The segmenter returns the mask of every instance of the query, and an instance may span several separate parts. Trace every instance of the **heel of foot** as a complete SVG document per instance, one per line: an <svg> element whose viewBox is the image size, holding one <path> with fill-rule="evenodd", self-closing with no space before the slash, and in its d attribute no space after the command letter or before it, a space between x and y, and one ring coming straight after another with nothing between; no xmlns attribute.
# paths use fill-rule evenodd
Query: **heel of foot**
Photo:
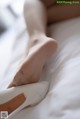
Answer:
<svg viewBox="0 0 80 119"><path fill-rule="evenodd" d="M51 48L53 48L56 52L56 50L58 46L58 45L57 41L51 38L52 39L48 39L50 40L48 41Z"/></svg>
<svg viewBox="0 0 80 119"><path fill-rule="evenodd" d="M47 58L51 58L49 57L52 56L56 51L58 46L57 41L51 38L50 37L47 41L45 47L46 45L46 50Z"/></svg>

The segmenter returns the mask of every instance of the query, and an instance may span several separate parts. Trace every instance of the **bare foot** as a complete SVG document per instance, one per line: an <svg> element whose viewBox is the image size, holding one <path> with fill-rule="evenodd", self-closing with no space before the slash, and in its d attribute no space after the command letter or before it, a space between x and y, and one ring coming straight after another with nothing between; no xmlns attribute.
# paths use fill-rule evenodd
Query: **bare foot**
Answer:
<svg viewBox="0 0 80 119"><path fill-rule="evenodd" d="M53 39L47 37L47 38L41 41L37 42L37 44L32 47L29 52L29 53L20 69L17 73L12 82L9 86L9 87L22 85L30 83L33 83L38 81L43 68L43 67L49 58L53 55L57 48L57 42Z"/></svg>

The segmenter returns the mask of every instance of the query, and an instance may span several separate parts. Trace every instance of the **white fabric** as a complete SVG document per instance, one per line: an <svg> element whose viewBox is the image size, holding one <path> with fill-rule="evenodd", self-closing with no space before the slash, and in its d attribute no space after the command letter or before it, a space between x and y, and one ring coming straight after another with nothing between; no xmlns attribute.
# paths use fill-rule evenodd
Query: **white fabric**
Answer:
<svg viewBox="0 0 80 119"><path fill-rule="evenodd" d="M80 119L80 17L75 19L74 19L58 23L54 25L51 25L51 27L49 29L52 37L56 39L57 40L59 45L58 49L56 53L47 65L44 70L41 78L49 81L50 82L50 86L49 91L46 98L39 104L38 105L31 108L25 109L18 113L13 119ZM9 74L12 75L9 73L8 72L7 77L10 77ZM19 44L22 43L20 40ZM17 54L18 56L18 52L16 52ZM6 81L6 83L8 82L10 81ZM11 72L10 69L9 72ZM20 48L22 48L21 46ZM17 60L16 61L17 63Z"/></svg>

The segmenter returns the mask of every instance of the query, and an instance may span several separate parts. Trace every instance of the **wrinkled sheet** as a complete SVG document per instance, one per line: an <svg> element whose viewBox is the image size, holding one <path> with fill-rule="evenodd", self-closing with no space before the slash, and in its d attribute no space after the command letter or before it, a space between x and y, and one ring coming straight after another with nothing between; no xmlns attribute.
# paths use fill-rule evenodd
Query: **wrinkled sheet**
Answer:
<svg viewBox="0 0 80 119"><path fill-rule="evenodd" d="M50 33L51 37L55 38L58 42L59 46L57 51L50 60L45 67L41 76L41 80L48 80L50 84L49 90L48 93L43 101L41 101L41 103L33 107L23 109L23 110L16 114L14 118L12 119L80 119L80 17L70 20L69 20L52 25L47 29L51 32ZM2 90L7 87L7 86L12 79L15 74L16 71L19 66L19 64L21 61L25 56L27 48L27 40L26 40L28 37L26 33L25 32L25 36L16 41L17 40L11 40L15 43L8 44L6 47L8 46L7 51L4 53L2 53L7 55L5 56L5 55L1 56L1 54L0 52L0 57L3 60L0 59L0 72L2 73L0 83L0 89ZM1 53L1 48L0 46L0 51ZM3 49L5 47L2 47L2 51ZM10 57L9 55L10 53L11 55ZM6 64L7 61L8 62L7 65ZM24 43L25 41L26 43L26 44ZM3 56L4 56L4 58L2 58ZM6 67L5 69L3 68ZM8 55L7 54L8 51Z"/></svg>

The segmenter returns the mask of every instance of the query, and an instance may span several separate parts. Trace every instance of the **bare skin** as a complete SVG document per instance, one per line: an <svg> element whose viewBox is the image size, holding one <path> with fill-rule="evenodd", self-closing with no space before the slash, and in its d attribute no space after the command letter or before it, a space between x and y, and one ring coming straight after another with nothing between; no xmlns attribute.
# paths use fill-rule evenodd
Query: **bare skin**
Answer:
<svg viewBox="0 0 80 119"><path fill-rule="evenodd" d="M44 38L44 40L37 44L33 47L31 48L29 53L24 62L24 63L20 69L17 73L17 74L14 78L13 82L10 86L10 87L13 86L17 86L26 84L30 83L34 83L34 82L38 81L43 68L47 61L50 56L54 53L57 46L57 45L56 41L52 39L47 37L48 38Z"/></svg>
<svg viewBox="0 0 80 119"><path fill-rule="evenodd" d="M51 38L47 37L46 33L46 29L47 23L50 23L48 24L52 23L75 17L80 16L80 7L75 5L57 5L55 2L55 0L42 0L44 4L47 8L47 9L43 6L42 2L38 0L33 0L33 2L30 0L26 0L25 6L24 9L24 15L28 30L28 31L30 38L31 46L28 55L24 61L24 62L20 69L16 74L13 80L9 86L10 87L22 85L30 83L33 83L38 81L41 73L43 69L44 66L49 59L55 52L57 48L57 44L56 40L55 40ZM48 18L48 22L47 21L47 16ZM46 13L47 10L47 15Z"/></svg>
<svg viewBox="0 0 80 119"><path fill-rule="evenodd" d="M33 83L38 81L40 77L40 75L44 66L49 59L55 52L57 48L57 44L56 40L55 40L51 38L47 37L46 32L46 27L47 21L46 14L46 10L41 1L37 0L31 1L33 0L27 0L24 7L24 11L25 21L27 20L27 24L28 32L30 37L31 47L27 56L23 64L20 69L17 73L12 82L9 86L9 87L22 85L30 83ZM35 17L33 17L33 14L35 14Z"/></svg>
<svg viewBox="0 0 80 119"><path fill-rule="evenodd" d="M9 86L10 87L16 86L23 85L30 83L33 83L38 81L41 73L43 69L44 65L46 65L46 63L49 59L55 52L57 48L57 44L56 40L55 40L51 38L47 37L46 32L46 30L47 22L48 24L60 21L67 19L69 19L75 17L80 16L80 7L75 5L56 5L55 0L42 0L44 4L47 8L47 9L45 8L41 2L36 2L39 0L26 0L25 6L24 9L24 13L26 24L27 24L28 30L30 37L31 46L29 50L29 52L26 58L25 60L24 58L24 62L20 69L16 74L13 80ZM4 104L0 104L0 110L3 111L7 110L9 113L9 114L11 113L22 104L25 100L25 98L23 94L22 94L7 102ZM48 22L47 21L47 17L45 17L48 16ZM11 108L11 105L13 105L13 108ZM47 15L46 14L46 9L47 11ZM33 1L35 2L32 2ZM8 107L10 108L7 108Z"/></svg>
<svg viewBox="0 0 80 119"><path fill-rule="evenodd" d="M48 24L49 24L61 21L69 19L80 16L80 5L73 5L75 4L71 5L59 5L55 4L54 7L52 5L48 10Z"/></svg>

